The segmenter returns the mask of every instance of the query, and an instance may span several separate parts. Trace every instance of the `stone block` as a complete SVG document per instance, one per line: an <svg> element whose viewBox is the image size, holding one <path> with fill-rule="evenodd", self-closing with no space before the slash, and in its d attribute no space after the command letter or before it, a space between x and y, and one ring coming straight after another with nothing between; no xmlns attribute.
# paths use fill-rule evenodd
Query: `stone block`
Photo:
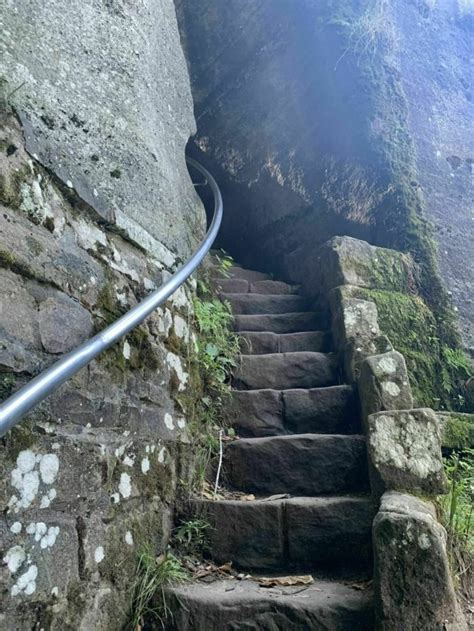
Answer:
<svg viewBox="0 0 474 631"><path fill-rule="evenodd" d="M47 352L55 354L65 353L72 350L90 337L93 331L93 323L90 313L77 302L58 291L56 296L47 298L39 307L39 328L42 345Z"/></svg>
<svg viewBox="0 0 474 631"><path fill-rule="evenodd" d="M363 422L371 414L385 410L410 409L413 405L413 398L409 382L406 364L403 355L396 351L369 356L360 363L360 374L358 380L358 386Z"/></svg>
<svg viewBox="0 0 474 631"><path fill-rule="evenodd" d="M415 497L394 492L388 492L383 495L380 510L375 518L373 526L373 541L375 561L374 585L376 629L382 631L430 630L435 631L467 631L467 627L457 604L446 551L446 531L437 521L434 506Z"/></svg>
<svg viewBox="0 0 474 631"><path fill-rule="evenodd" d="M441 433L439 421L431 409L411 409L376 413L368 416L368 448L372 479L372 487L375 492L387 490L405 491L433 496L446 492L446 479L443 469L441 450Z"/></svg>
<svg viewBox="0 0 474 631"><path fill-rule="evenodd" d="M417 269L411 255L396 251L371 245L367 242L346 236L342 237L338 236L331 239L322 246L319 254L320 286L323 294L340 285L349 285L407 293L415 288L417 284Z"/></svg>

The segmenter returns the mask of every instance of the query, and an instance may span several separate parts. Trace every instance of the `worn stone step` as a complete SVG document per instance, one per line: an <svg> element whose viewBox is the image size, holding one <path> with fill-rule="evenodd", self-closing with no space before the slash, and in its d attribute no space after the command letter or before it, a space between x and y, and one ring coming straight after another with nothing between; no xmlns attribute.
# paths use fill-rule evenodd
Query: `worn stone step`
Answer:
<svg viewBox="0 0 474 631"><path fill-rule="evenodd" d="M217 278L222 280L229 279L241 279L252 283L264 280L271 280L271 275L257 271L246 269L238 265L233 265L223 274L222 270L217 266L211 266L211 273Z"/></svg>
<svg viewBox="0 0 474 631"><path fill-rule="evenodd" d="M317 331L312 331L295 333L281 334L266 332L243 331L239 333L240 341L240 347L243 354L252 355L301 351L324 352L329 352L331 349L331 336L329 332Z"/></svg>
<svg viewBox="0 0 474 631"><path fill-rule="evenodd" d="M309 388L333 385L338 381L338 364L336 355L313 352L291 352L289 353L276 353L264 355L242 355L233 377L233 384L236 389L247 390L268 388L272 389Z"/></svg>
<svg viewBox="0 0 474 631"><path fill-rule="evenodd" d="M369 567L371 559L371 525L376 512L373 500L368 497L330 497L294 498L275 500L258 499L254 501L225 500L213 501L196 499L193 503L193 513L207 520L211 527L207 530L208 544L208 554L219 564L231 561L235 567L251 571L314 571L323 572L329 570L333 573L342 568L350 568L360 574Z"/></svg>
<svg viewBox="0 0 474 631"><path fill-rule="evenodd" d="M225 481L235 489L249 493L264 494L289 493L293 495L311 496L325 494L333 494L365 492L368 488L368 479L365 437L358 435L334 435L303 434L293 435L240 439L227 444L225 451Z"/></svg>
<svg viewBox="0 0 474 631"><path fill-rule="evenodd" d="M211 583L196 582L166 589L166 603L171 613L165 627L169 631L354 631L368 631L373 628L373 596L370 589L359 590L335 581L316 580L302 593L302 586L262 589L256 581L231 579L215 581Z"/></svg>
<svg viewBox="0 0 474 631"><path fill-rule="evenodd" d="M298 294L299 290L299 285L291 285L280 281L268 280L263 280L254 282L250 282L244 279L232 278L219 280L219 286L224 293L245 293L267 295L265 294L278 295L291 295Z"/></svg>
<svg viewBox="0 0 474 631"><path fill-rule="evenodd" d="M277 333L290 333L319 330L325 328L326 321L320 314L313 312L303 312L299 313L290 313L267 315L269 314L251 315L238 315L234 316L234 328L237 332L242 331L267 331Z"/></svg>
<svg viewBox="0 0 474 631"><path fill-rule="evenodd" d="M238 435L245 437L258 437L296 433L350 434L359 431L360 425L357 402L353 388L344 384L322 388L278 390L267 389L253 390L233 390L230 411L230 419Z"/></svg>
<svg viewBox="0 0 474 631"><path fill-rule="evenodd" d="M291 313L305 310L308 305L306 299L301 296L293 295L284 295L254 294L244 293L240 294L230 293L220 293L221 299L229 302L235 315L274 314L278 314Z"/></svg>

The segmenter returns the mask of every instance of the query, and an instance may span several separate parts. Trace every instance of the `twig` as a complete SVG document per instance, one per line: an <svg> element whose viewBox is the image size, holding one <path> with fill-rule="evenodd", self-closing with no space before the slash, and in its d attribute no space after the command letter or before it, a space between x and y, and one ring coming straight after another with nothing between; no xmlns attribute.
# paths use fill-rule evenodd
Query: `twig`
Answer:
<svg viewBox="0 0 474 631"><path fill-rule="evenodd" d="M223 457L223 443L222 441L223 431L221 428L219 431L219 461L216 478L214 490L214 495L216 495L218 489L221 470Z"/></svg>

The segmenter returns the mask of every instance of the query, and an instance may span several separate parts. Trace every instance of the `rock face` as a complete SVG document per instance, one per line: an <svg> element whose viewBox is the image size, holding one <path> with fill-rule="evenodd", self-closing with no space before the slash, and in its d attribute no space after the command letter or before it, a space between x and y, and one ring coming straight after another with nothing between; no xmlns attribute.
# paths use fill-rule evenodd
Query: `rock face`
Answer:
<svg viewBox="0 0 474 631"><path fill-rule="evenodd" d="M389 492L383 496L380 510L374 521L373 536L375 558L376 612L376 628L385 631L404 631L408 629L467 631L467 627L458 609L445 550L446 542L446 532L436 519L435 509L432 505L410 495Z"/></svg>
<svg viewBox="0 0 474 631"><path fill-rule="evenodd" d="M347 235L379 245L411 253L422 268L421 287L435 311L443 308L444 298L435 269L435 256L423 215L437 220L443 277L461 312L465 344L471 345L468 320L472 321L470 243L469 179L472 168L472 100L468 83L472 8L461 0L444 3L406 0L396 3L362 3L351 0L319 3L309 0L290 2L230 0L226 2L177 0L178 18L190 69L198 130L195 149L219 175L227 202L227 215L221 243L248 265L270 270L302 284L313 293L318 246L334 235ZM458 269L470 270L460 277Z"/></svg>
<svg viewBox="0 0 474 631"><path fill-rule="evenodd" d="M105 3L95 0L68 2L67 11L59 0L45 4L29 0L18 2L8 2L9 8L3 16L3 52L0 64L0 73L4 82L3 94L15 108L25 126L28 150L72 191L97 212L101 220L114 224L141 246L165 257L188 254L202 225L202 211L188 176L184 158L185 145L195 128L189 82L178 34L173 0L145 1L136 6L122 1Z"/></svg>
<svg viewBox="0 0 474 631"><path fill-rule="evenodd" d="M2 19L0 156L0 400L77 345L121 316L170 275L179 261L189 257L203 231L204 212L185 167L184 148L195 128L188 79L171 0L134 3L91 0L71 3L23 1L7 3ZM139 550L150 544L160 553L169 540L178 469L188 465L186 449L180 447L188 441L184 411L175 407L174 395L186 391L190 380L185 359L188 355L194 281L181 288L142 325L68 382L2 439L0 495L0 628L5 629L121 629L126 623L130 607L130 592Z"/></svg>

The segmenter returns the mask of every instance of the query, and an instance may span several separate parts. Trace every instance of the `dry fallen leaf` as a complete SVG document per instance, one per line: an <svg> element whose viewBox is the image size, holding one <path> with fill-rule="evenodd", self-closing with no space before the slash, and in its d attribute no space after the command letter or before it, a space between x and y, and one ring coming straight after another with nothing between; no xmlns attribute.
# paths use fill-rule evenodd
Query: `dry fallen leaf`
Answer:
<svg viewBox="0 0 474 631"><path fill-rule="evenodd" d="M282 493L284 494L278 494L272 495L266 498L263 498L262 501L269 501L276 500L285 499L290 497L290 495L286 493Z"/></svg>
<svg viewBox="0 0 474 631"><path fill-rule="evenodd" d="M239 499L242 501L255 501L255 495L251 494L247 494L249 495L242 495Z"/></svg>
<svg viewBox="0 0 474 631"><path fill-rule="evenodd" d="M261 587L287 586L304 585L310 585L315 581L311 575L300 575L298 576L294 576L274 577L270 578L262 577L256 579Z"/></svg>

